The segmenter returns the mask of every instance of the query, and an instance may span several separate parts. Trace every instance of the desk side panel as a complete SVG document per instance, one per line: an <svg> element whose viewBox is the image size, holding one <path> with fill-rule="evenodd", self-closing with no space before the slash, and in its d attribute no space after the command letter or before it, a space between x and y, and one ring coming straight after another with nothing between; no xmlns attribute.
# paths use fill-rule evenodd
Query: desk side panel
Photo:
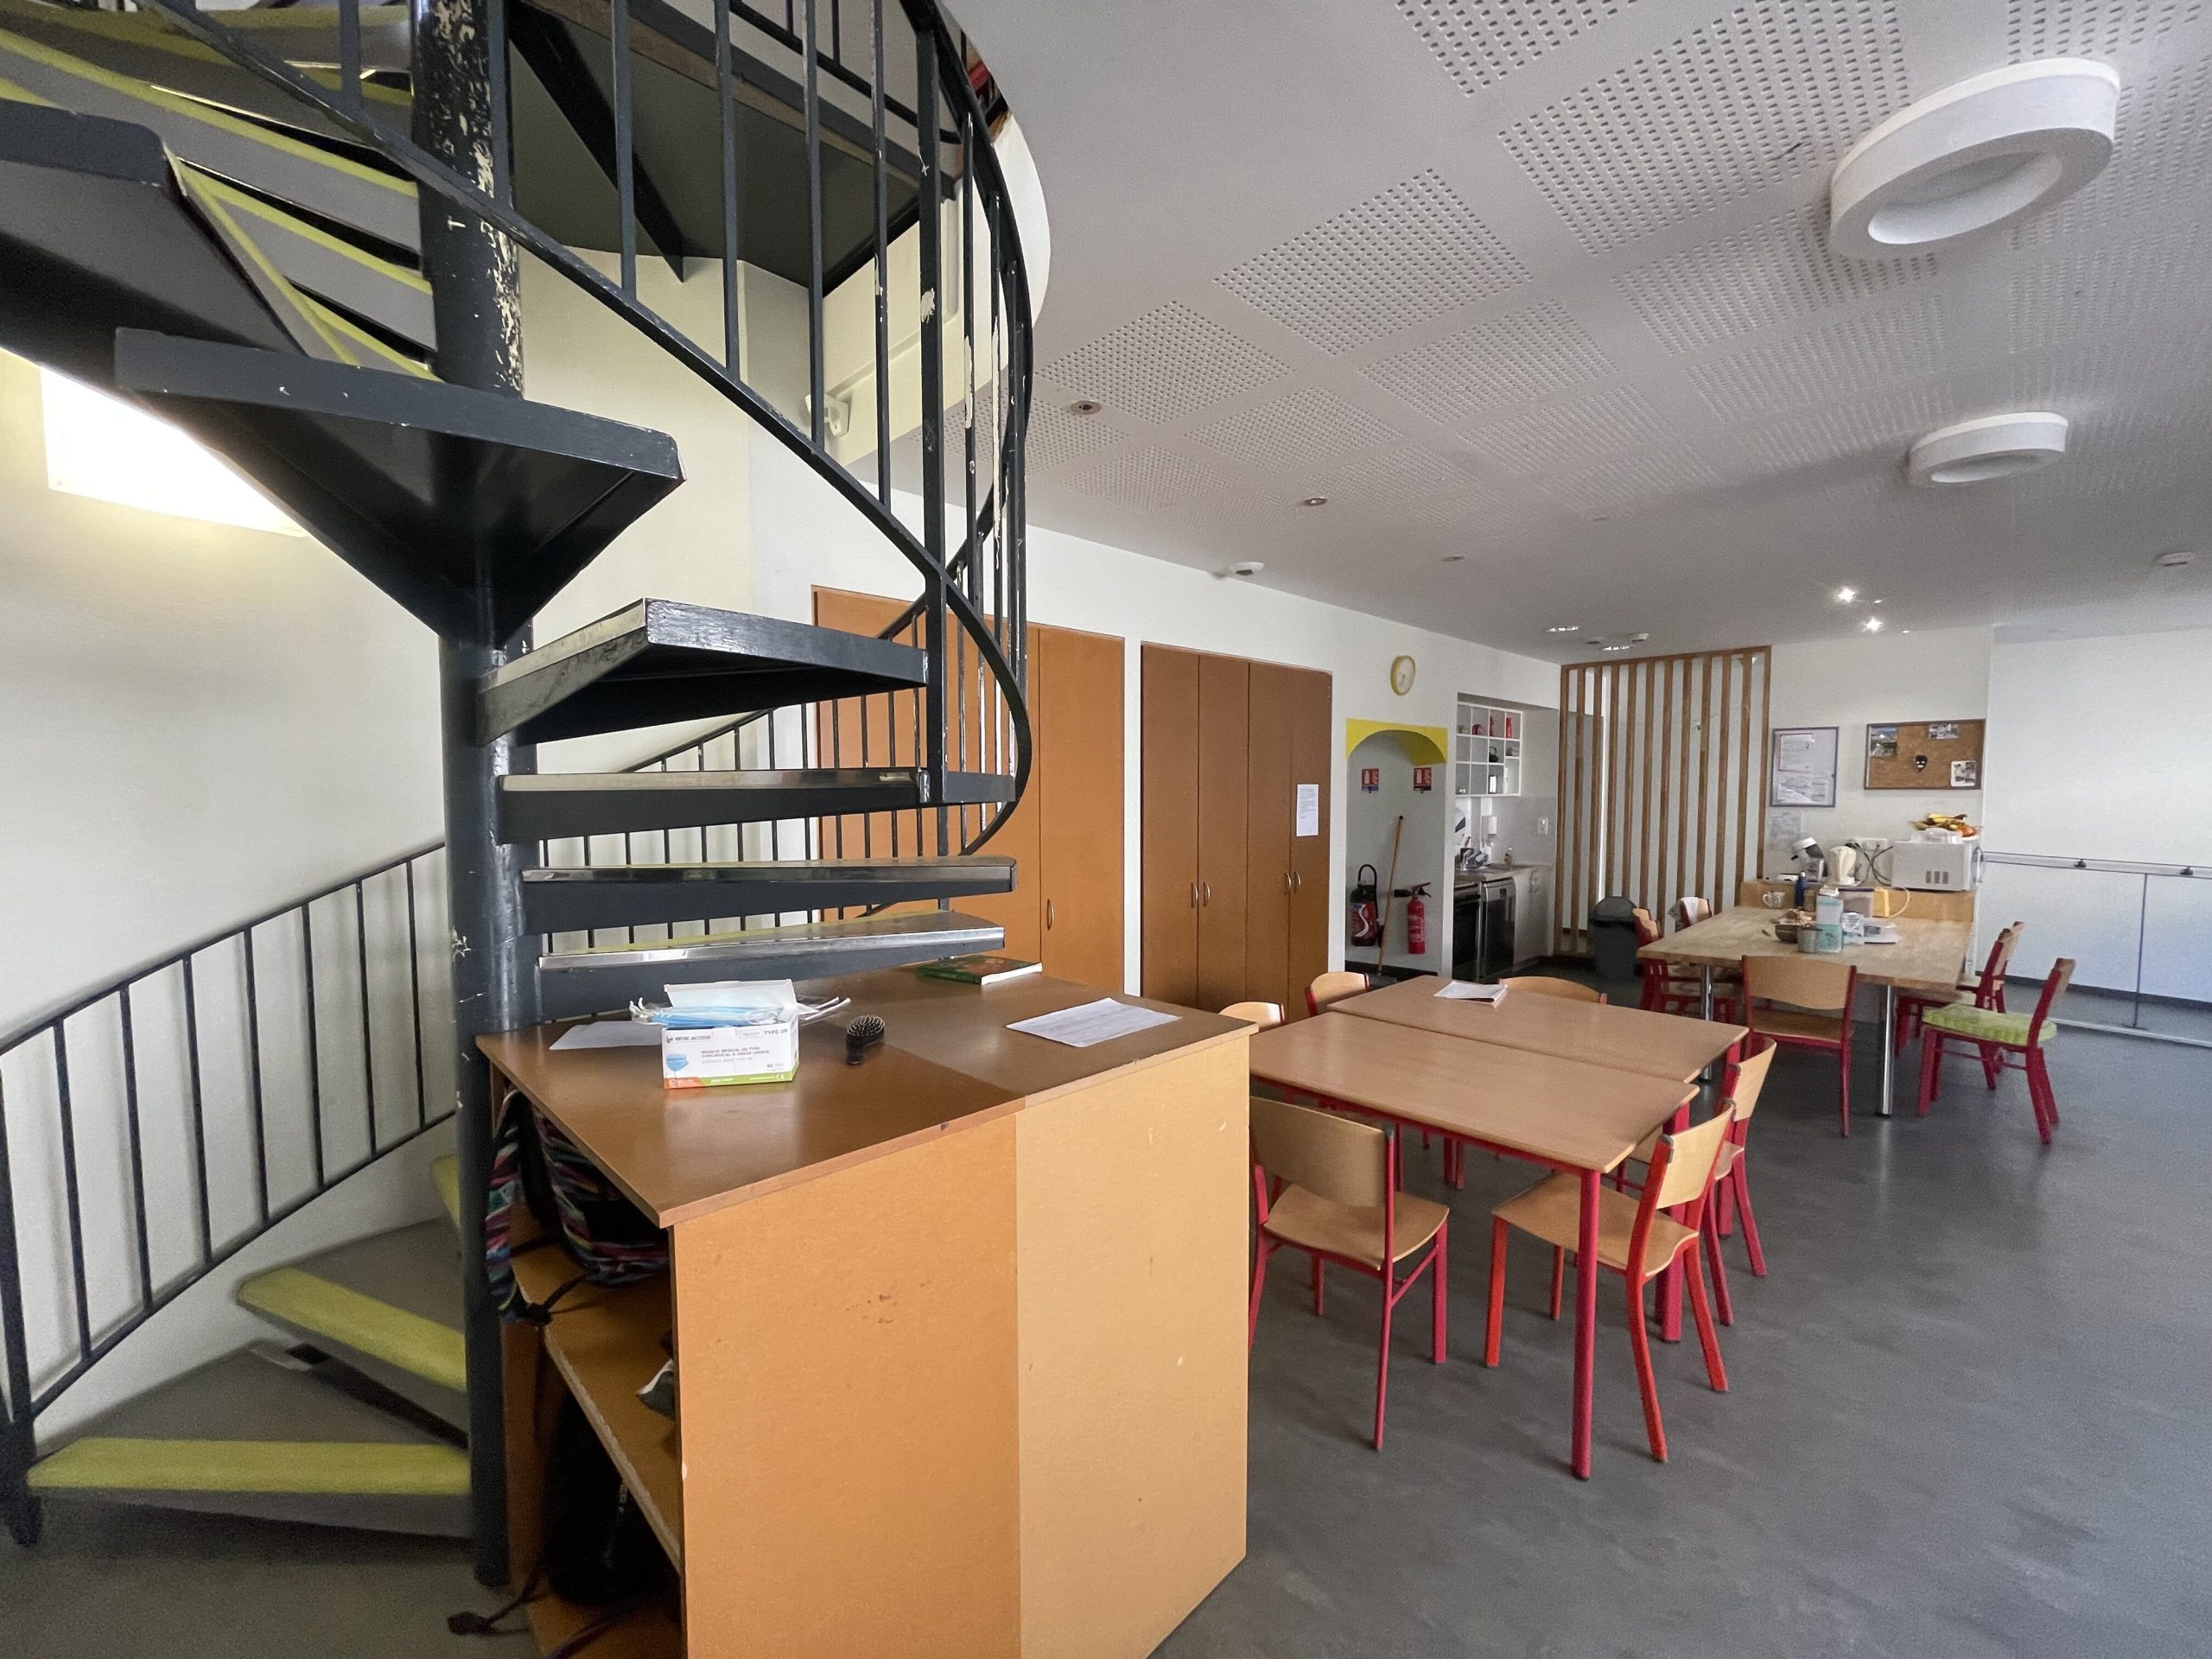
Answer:
<svg viewBox="0 0 2212 1659"><path fill-rule="evenodd" d="M1240 1561L1245 1550L1249 1137L1247 1042L1240 1038L1031 1106L1016 1117L1020 1261L1022 1652L1031 1659L1141 1659Z"/></svg>
<svg viewBox="0 0 2212 1659"><path fill-rule="evenodd" d="M847 1659L878 1653L909 1659L1010 1659L1018 1651L1020 1523L1016 1433L1014 1120L985 1123L684 1223L674 1228L677 1332L684 1461L685 1630L691 1659Z"/></svg>

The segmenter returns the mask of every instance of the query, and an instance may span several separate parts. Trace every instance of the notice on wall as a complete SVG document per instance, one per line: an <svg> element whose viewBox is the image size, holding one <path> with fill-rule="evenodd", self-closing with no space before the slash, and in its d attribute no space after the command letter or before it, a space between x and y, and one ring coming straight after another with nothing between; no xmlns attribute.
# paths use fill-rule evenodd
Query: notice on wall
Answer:
<svg viewBox="0 0 2212 1659"><path fill-rule="evenodd" d="M1301 837L1313 836L1320 834L1319 816L1320 785L1316 783L1295 785L1295 836Z"/></svg>
<svg viewBox="0 0 2212 1659"><path fill-rule="evenodd" d="M1773 804L1800 807L1833 807L1836 802L1838 728L1782 728L1774 733L1770 780L1769 798Z"/></svg>

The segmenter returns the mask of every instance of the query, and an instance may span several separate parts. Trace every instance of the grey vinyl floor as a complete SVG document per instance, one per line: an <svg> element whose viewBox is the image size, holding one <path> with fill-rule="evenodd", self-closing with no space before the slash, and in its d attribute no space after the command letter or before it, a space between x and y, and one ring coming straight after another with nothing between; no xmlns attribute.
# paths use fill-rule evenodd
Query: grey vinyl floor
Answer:
<svg viewBox="0 0 2212 1659"><path fill-rule="evenodd" d="M1992 1096L1961 1063L1929 1119L1872 1117L1872 1046L1860 1055L1861 1115L1850 1141L1835 1135L1832 1070L1784 1055L1753 1130L1752 1179L1770 1275L1754 1281L1730 1246L1738 1323L1721 1333L1732 1391L1708 1391L1692 1342L1658 1352L1672 1461L1646 1455L1616 1280L1600 1300L1595 1478L1580 1484L1566 1472L1571 1333L1542 1314L1547 1259L1525 1242L1511 1258L1503 1367L1479 1366L1489 1206L1532 1178L1526 1167L1474 1156L1456 1212L1450 1361L1427 1361L1425 1289L1403 1306L1385 1450L1368 1447L1377 1293L1349 1275L1333 1277L1325 1318L1310 1313L1300 1263L1278 1257L1252 1364L1249 1555L1160 1650L1175 1659L1335 1659L1335 1656L1600 1655L2198 1656L2212 1651L2212 1054L2069 1032L2052 1058L2064 1122L2053 1148L2040 1147L2017 1075ZM353 1659L526 1653L528 1642L449 1637L444 1615L492 1605L454 1545L54 1503L36 1550L0 1545L0 1654L5 1659L305 1655ZM1442 1197L1433 1156L1408 1184Z"/></svg>

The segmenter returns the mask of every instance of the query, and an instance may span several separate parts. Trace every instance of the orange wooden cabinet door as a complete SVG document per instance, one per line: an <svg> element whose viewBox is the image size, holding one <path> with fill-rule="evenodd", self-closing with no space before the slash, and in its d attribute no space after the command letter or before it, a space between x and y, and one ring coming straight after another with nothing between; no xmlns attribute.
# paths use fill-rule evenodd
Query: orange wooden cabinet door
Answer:
<svg viewBox="0 0 2212 1659"><path fill-rule="evenodd" d="M1336 898L1331 878L1332 779L1335 767L1332 677L1325 672L1287 670L1287 694L1291 709L1288 728L1294 819L1289 855L1292 880L1287 935L1287 976L1279 999L1255 982L1250 995L1282 1001L1287 1009L1303 1009L1303 993L1314 978L1328 969L1330 921ZM1303 787L1316 791L1312 835L1295 834L1296 791Z"/></svg>
<svg viewBox="0 0 2212 1659"><path fill-rule="evenodd" d="M1116 991L1123 986L1124 645L1121 639L1065 629L1036 628L1030 691L1039 737L1037 782L1039 866L1042 894L1042 962L1053 976Z"/></svg>
<svg viewBox="0 0 2212 1659"><path fill-rule="evenodd" d="M1147 644L1141 656L1141 987L1145 995L1190 1007L1198 1001L1198 871L1199 658L1197 654Z"/></svg>
<svg viewBox="0 0 2212 1659"><path fill-rule="evenodd" d="M1246 997L1247 900L1249 806L1247 763L1252 664L1242 659L1206 655L1198 660L1198 905L1197 1006L1214 1010Z"/></svg>
<svg viewBox="0 0 2212 1659"><path fill-rule="evenodd" d="M1015 861L1015 885L1010 892L961 897L952 901L955 911L999 924L1004 929L1004 954L1030 961L1041 960L1043 892L1039 796L1042 771L1049 741L1038 715L1041 637L1049 631L1033 627L1028 633L1030 674L1027 701L1031 714L1033 770L1029 784L1011 812L978 850L980 855L1012 857ZM958 653L954 671L970 677L962 709L968 753L955 760L963 770L1010 770L1013 765L1011 734L996 719L996 698L979 660L971 653ZM957 854L982 830L985 809L969 808L953 814L953 845L946 850Z"/></svg>
<svg viewBox="0 0 2212 1659"><path fill-rule="evenodd" d="M1294 880L1291 861L1294 810L1293 744L1295 683L1300 671L1256 662L1251 664L1248 731L1245 995L1280 1002L1290 975L1290 934Z"/></svg>

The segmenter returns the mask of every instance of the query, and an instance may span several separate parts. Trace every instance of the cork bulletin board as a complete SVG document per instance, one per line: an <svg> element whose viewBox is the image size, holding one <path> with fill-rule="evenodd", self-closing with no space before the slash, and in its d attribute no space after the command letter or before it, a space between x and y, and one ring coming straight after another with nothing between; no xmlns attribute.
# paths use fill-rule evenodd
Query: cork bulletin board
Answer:
<svg viewBox="0 0 2212 1659"><path fill-rule="evenodd" d="M1981 788L1985 721L1978 719L1944 721L1904 722L1867 726L1864 787L1868 790L1978 790Z"/></svg>

